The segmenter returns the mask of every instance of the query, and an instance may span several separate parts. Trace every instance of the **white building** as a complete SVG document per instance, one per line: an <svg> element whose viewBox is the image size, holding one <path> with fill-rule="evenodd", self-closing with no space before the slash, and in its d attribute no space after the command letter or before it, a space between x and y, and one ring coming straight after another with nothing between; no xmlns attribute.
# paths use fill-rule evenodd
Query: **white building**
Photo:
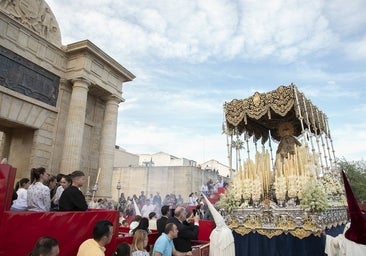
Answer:
<svg viewBox="0 0 366 256"><path fill-rule="evenodd" d="M230 175L230 167L223 164L213 159L208 161L207 161L201 164L201 168L203 169L207 169L213 171L218 171L219 174L224 177L229 177Z"/></svg>
<svg viewBox="0 0 366 256"><path fill-rule="evenodd" d="M162 152L157 152L159 153L151 154L139 154L139 165L142 166L191 166L195 167L197 164L195 161L184 158L179 158L175 156Z"/></svg>
<svg viewBox="0 0 366 256"><path fill-rule="evenodd" d="M112 186L112 198L117 201L118 195L123 192L127 197L135 194L139 195L142 190L148 195L157 193L158 192L163 196L169 193L183 196L185 203L188 199L188 195L192 192L199 192L203 183L205 183L210 179L215 181L219 179L220 174L223 170L227 170L224 177L229 173L229 167L225 166L214 160L209 161L201 168L198 167L195 161L184 158L179 158L163 152L159 152L154 154L133 154L116 146L115 153L115 163L114 167L111 188ZM208 170L211 168L219 171L219 173ZM215 165L210 161L214 161L218 164ZM204 169L207 164L210 168Z"/></svg>

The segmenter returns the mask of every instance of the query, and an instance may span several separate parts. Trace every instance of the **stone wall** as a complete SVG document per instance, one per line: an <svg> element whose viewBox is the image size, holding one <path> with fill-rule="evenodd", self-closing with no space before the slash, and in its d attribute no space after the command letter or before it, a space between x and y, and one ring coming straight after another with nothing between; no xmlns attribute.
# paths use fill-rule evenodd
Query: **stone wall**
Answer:
<svg viewBox="0 0 366 256"><path fill-rule="evenodd" d="M146 195L155 194L159 192L162 197L169 193L175 193L178 197L179 193L187 203L190 192L199 192L203 181L205 184L210 178L215 182L220 176L213 172L189 166L171 166L169 167L132 167L114 168L112 183L112 198L117 201L117 182L121 180L121 188L120 193L123 193L127 196L132 196L133 194L140 195L141 191L144 191Z"/></svg>
<svg viewBox="0 0 366 256"><path fill-rule="evenodd" d="M121 149L115 149L114 154L115 155L114 160L114 167L135 167L139 165L139 156L135 154L133 154Z"/></svg>

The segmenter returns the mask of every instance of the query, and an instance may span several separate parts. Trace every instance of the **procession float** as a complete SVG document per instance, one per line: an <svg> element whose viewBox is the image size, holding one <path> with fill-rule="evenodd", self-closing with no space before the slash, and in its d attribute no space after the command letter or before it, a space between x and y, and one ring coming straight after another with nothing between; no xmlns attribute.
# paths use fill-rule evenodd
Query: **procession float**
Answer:
<svg viewBox="0 0 366 256"><path fill-rule="evenodd" d="M340 233L347 220L347 206L340 174L337 164L327 116L298 90L295 85L291 84L266 93L257 92L249 98L239 100L235 99L224 104L224 114L223 131L226 135L229 162L231 168L236 170L232 175L231 183L225 194L221 196L219 203L227 224L234 231L236 251L244 255L280 255L324 255L324 233Z"/></svg>

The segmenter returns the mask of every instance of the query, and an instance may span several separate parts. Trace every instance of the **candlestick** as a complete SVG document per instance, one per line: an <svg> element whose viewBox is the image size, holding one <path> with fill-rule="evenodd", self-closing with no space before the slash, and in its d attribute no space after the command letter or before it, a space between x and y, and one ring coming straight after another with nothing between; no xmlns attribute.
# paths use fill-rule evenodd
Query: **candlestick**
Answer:
<svg viewBox="0 0 366 256"><path fill-rule="evenodd" d="M98 171L96 181L95 183L98 184L100 174L101 170L101 168L99 168Z"/></svg>

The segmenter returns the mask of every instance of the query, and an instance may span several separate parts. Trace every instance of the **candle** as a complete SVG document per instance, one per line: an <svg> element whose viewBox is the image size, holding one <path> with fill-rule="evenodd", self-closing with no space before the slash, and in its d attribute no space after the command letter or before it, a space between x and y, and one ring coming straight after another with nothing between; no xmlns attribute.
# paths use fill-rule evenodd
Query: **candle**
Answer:
<svg viewBox="0 0 366 256"><path fill-rule="evenodd" d="M87 188L91 187L90 186L90 174L88 177L87 184Z"/></svg>
<svg viewBox="0 0 366 256"><path fill-rule="evenodd" d="M100 174L101 170L101 168L99 168L98 171L96 181L95 183L98 184Z"/></svg>

